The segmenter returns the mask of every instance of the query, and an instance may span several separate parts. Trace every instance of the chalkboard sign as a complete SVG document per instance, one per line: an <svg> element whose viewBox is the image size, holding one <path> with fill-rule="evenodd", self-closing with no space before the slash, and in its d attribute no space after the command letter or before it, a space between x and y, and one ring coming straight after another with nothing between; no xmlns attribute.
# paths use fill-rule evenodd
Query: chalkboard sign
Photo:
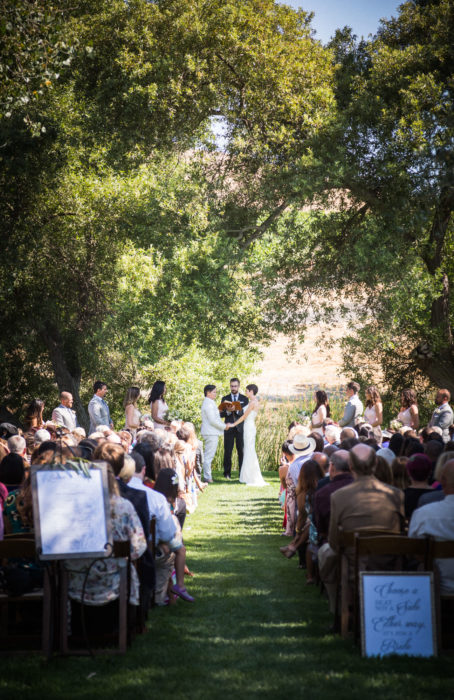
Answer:
<svg viewBox="0 0 454 700"><path fill-rule="evenodd" d="M361 572L360 587L362 656L386 656L392 654L427 657L436 656L435 614L434 610L433 577L432 572L399 573Z"/></svg>
<svg viewBox="0 0 454 700"><path fill-rule="evenodd" d="M112 542L110 511L110 502L108 490L106 465L102 463L89 464L88 477L81 471L75 471L69 467L65 469L59 465L32 465L31 470L35 534L37 550L41 559L45 560L69 558L96 557L107 556L110 552L109 542Z"/></svg>

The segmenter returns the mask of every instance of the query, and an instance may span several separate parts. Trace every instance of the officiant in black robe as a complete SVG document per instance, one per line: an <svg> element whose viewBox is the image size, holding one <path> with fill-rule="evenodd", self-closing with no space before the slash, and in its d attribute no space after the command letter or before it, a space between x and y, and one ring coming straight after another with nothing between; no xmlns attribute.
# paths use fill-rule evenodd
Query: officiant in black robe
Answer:
<svg viewBox="0 0 454 700"><path fill-rule="evenodd" d="M224 432L224 476L227 480L231 478L231 466L233 449L235 442L238 455L239 470L243 460L243 430L244 422ZM220 411L221 418L225 419L226 424L233 423L243 414L245 409L249 402L247 397L239 392L240 382L237 378L230 379L230 387L231 393L222 397L222 402L229 402L236 401L241 404L241 410L236 412Z"/></svg>

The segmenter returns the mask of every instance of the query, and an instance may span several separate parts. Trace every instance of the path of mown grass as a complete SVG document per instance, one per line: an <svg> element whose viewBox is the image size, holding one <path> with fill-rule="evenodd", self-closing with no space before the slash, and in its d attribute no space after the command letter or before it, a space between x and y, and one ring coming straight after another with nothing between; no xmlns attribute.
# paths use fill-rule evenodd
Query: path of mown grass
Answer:
<svg viewBox="0 0 454 700"><path fill-rule="evenodd" d="M134 700L141 698L305 698L367 699L440 698L452 695L453 679L452 661L448 658L425 660L399 658L383 661L362 659L357 648L326 631L330 622L326 602L313 587L305 586L305 573L297 569L296 557L290 561L281 556L277 548L286 540L279 536L281 515L277 502L277 474L268 474L269 488L257 489L219 479L201 499L197 513L187 519L185 538L189 554L188 561L197 577L188 580L188 587L198 600L192 605L181 601L172 609L156 609L151 613L149 633L137 638L125 657L53 659L49 664L37 657L14 657L0 660L0 698L11 698L95 698Z"/></svg>

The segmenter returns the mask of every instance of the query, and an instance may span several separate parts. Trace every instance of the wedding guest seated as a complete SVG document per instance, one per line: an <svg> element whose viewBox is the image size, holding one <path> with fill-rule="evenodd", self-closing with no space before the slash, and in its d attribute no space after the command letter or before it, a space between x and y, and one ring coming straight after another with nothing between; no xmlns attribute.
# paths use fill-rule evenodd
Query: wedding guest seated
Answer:
<svg viewBox="0 0 454 700"><path fill-rule="evenodd" d="M309 433L308 437L312 438L314 440L315 444L315 452L319 453L323 453L324 445L325 445L323 437L318 433L314 431L310 433Z"/></svg>
<svg viewBox="0 0 454 700"><path fill-rule="evenodd" d="M444 443L440 440L429 440L424 447L425 453L431 463L432 467L432 473L430 479L431 480L437 461L439 457L444 451Z"/></svg>
<svg viewBox="0 0 454 700"><path fill-rule="evenodd" d="M183 543L181 530L177 519L174 515L173 520L175 528L174 534L170 540L163 540L161 536L157 537L159 551L156 558L157 572L157 583L158 595L162 593L162 588L159 584L159 572L163 565L166 572L170 573L170 569L165 566L165 557L172 552L175 556L174 563L177 583L171 587L171 592L188 602L193 602L194 598L187 592L184 582L184 578L186 562L186 549ZM178 478L175 471L171 469L162 469L159 473L156 480L155 489L156 494L162 494L166 499L172 511L174 508L178 492Z"/></svg>
<svg viewBox="0 0 454 700"><path fill-rule="evenodd" d="M402 455L409 457L415 454L424 454L424 447L417 439L410 437L404 437L404 440L402 450Z"/></svg>
<svg viewBox="0 0 454 700"><path fill-rule="evenodd" d="M339 446L340 440L341 430L338 426L332 425L327 425L325 428L325 438L329 445Z"/></svg>
<svg viewBox="0 0 454 700"><path fill-rule="evenodd" d="M413 512L417 507L420 496L432 489L428 482L432 472L432 464L425 454L416 454L409 458L406 466L410 481L410 486L406 488L404 492L405 502L405 515L407 519L410 519Z"/></svg>
<svg viewBox="0 0 454 700"><path fill-rule="evenodd" d="M377 530L381 529L397 532L402 530L404 512L403 505L403 495L401 491L379 481L373 475L376 459L376 452L368 446L359 443L350 451L350 464L354 482L338 490L331 495L331 512L328 539L328 544L319 550L319 559L320 573L326 587L330 601L330 608L334 613L336 594L336 570L338 546L338 529L340 525L345 531L372 529ZM349 576L352 577L353 565L353 552L346 552L349 563Z"/></svg>
<svg viewBox="0 0 454 700"><path fill-rule="evenodd" d="M97 607L96 612L93 608L86 618L87 626L92 628L88 631L97 633L100 629L112 631L117 625L117 609L115 603L119 596L120 578L120 571L124 563L121 559L110 557L97 560L86 558L66 560L65 566L69 573L69 596L72 602L72 633L78 635L81 631L80 618L81 620L80 604ZM130 541L130 555L132 560L137 560L147 548L146 538L141 524L133 505L119 494L118 484L110 464L107 468L108 484L110 500L110 511L113 541ZM139 581L136 569L132 566L130 572L130 605L137 607L139 603Z"/></svg>
<svg viewBox="0 0 454 700"><path fill-rule="evenodd" d="M391 468L393 476L393 480L392 485L397 488L403 490L410 485L410 481L406 467L408 459L407 457L396 457L391 464Z"/></svg>
<svg viewBox="0 0 454 700"><path fill-rule="evenodd" d="M377 457L381 457L385 459L390 466L395 458L395 455L393 451L389 448L380 448L377 452Z"/></svg>
<svg viewBox="0 0 454 700"><path fill-rule="evenodd" d="M51 440L51 436L50 432L46 429L40 429L35 432L34 437L34 444L35 448L39 446L42 443L46 441L50 441Z"/></svg>
<svg viewBox="0 0 454 700"><path fill-rule="evenodd" d="M409 526L409 537L424 537L431 536L438 540L454 540L454 459L445 463L441 478L442 487L445 494L444 500L428 504L416 509L412 515ZM440 573L441 594L454 594L454 559L435 560Z"/></svg>
<svg viewBox="0 0 454 700"><path fill-rule="evenodd" d="M286 479L286 512L287 516L286 535L293 537L296 520L296 491L300 470L302 465L305 460L310 458L315 450L315 441L311 438L305 436L302 434L296 433L293 441L287 441L290 452L293 456L291 460L286 456L289 462L289 467Z"/></svg>
<svg viewBox="0 0 454 700"><path fill-rule="evenodd" d="M393 475L391 467L388 461L382 456L377 456L376 464L373 471L374 476L381 482L386 484L393 485Z"/></svg>
<svg viewBox="0 0 454 700"><path fill-rule="evenodd" d="M434 502L439 501L444 499L445 495L442 488L441 481L441 477L446 463L451 460L454 460L454 451L449 453L445 452L441 454L437 462L433 476L434 480L432 488L420 496L418 503L418 507Z"/></svg>
<svg viewBox="0 0 454 700"><path fill-rule="evenodd" d="M10 453L3 458L0 464L0 482L5 485L9 493L16 490L21 484L24 479L26 464L21 456L14 453Z"/></svg>
<svg viewBox="0 0 454 700"><path fill-rule="evenodd" d="M397 457L401 456L402 449L404 440L403 436L399 433L394 433L390 438L388 447L394 454Z"/></svg>
<svg viewBox="0 0 454 700"><path fill-rule="evenodd" d="M319 536L319 545L323 545L327 542L331 509L330 504L331 494L343 487L352 483L353 479L350 468L349 453L344 450L338 450L331 455L329 463L329 483L322 488L316 491L314 498L314 523Z"/></svg>
<svg viewBox="0 0 454 700"><path fill-rule="evenodd" d="M319 464L312 458L305 461L302 465L300 470L296 492L297 498L298 517L296 525L296 535L293 541L287 546L281 547L280 550L287 558L293 557L298 549L307 542L306 553L307 583L314 583L314 577L313 556L316 552L317 544L317 531L313 521L313 499L318 482L324 473Z"/></svg>

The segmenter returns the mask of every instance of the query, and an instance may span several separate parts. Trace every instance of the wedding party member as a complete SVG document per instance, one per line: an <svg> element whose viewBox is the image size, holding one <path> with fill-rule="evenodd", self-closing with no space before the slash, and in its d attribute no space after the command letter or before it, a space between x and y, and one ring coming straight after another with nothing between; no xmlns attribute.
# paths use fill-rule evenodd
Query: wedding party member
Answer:
<svg viewBox="0 0 454 700"><path fill-rule="evenodd" d="M330 408L326 392L322 390L319 390L314 393L314 396L316 403L314 410L311 417L311 431L317 433L323 437L324 433L324 421L330 417Z"/></svg>
<svg viewBox="0 0 454 700"><path fill-rule="evenodd" d="M347 384L346 390L347 402L344 411L343 417L339 420L339 424L342 428L349 427L355 428L354 427L358 420L362 416L363 410L363 405L358 395L360 388L359 383L352 381Z"/></svg>
<svg viewBox="0 0 454 700"><path fill-rule="evenodd" d="M90 423L89 434L96 432L98 426L108 426L113 430L113 423L111 419L108 405L104 398L108 392L107 385L103 382L98 380L94 384L93 388L94 394L88 405L88 411L90 419Z"/></svg>
<svg viewBox="0 0 454 700"><path fill-rule="evenodd" d="M440 389L437 393L435 401L437 407L434 411L428 425L428 428L439 427L442 431L443 442L446 443L450 440L450 434L449 429L453 422L453 411L449 404L450 398L450 392L446 389Z"/></svg>
<svg viewBox="0 0 454 700"><path fill-rule="evenodd" d="M166 386L164 381L158 380L153 385L148 400L149 402L155 429L165 429L170 427L171 423L166 418L169 408L164 398L166 394Z"/></svg>
<svg viewBox="0 0 454 700"><path fill-rule="evenodd" d="M76 413L72 408L73 402L73 397L71 393L63 390L60 394L60 404L52 411L52 421L58 425L68 429L70 433L78 427L78 423Z"/></svg>
<svg viewBox="0 0 454 700"><path fill-rule="evenodd" d="M43 400L37 398L32 400L28 407L27 407L24 420L24 424L26 431L32 431L34 432L39 429L44 427L43 413L45 405Z"/></svg>
<svg viewBox="0 0 454 700"><path fill-rule="evenodd" d="M409 526L408 537L424 537L431 536L439 540L454 540L454 460L449 460L444 466L441 476L441 483L445 496L443 500L424 505L414 510ZM441 593L453 595L454 591L454 558L435 560L440 572Z"/></svg>
<svg viewBox="0 0 454 700"><path fill-rule="evenodd" d="M137 406L137 402L140 396L140 389L137 387L131 387L127 390L123 404L125 411L125 428L130 431L134 437L139 426L140 422L141 413Z"/></svg>
<svg viewBox="0 0 454 700"><path fill-rule="evenodd" d="M212 483L211 464L215 455L219 438L224 432L230 428L230 424L224 424L221 418L215 401L217 394L217 390L215 385L209 384L204 387L204 400L202 404L201 411L202 420L201 427L201 434L204 441L204 451L203 474L206 482Z"/></svg>
<svg viewBox="0 0 454 700"><path fill-rule="evenodd" d="M257 385L253 384L249 384L246 388L246 393L249 403L243 415L238 418L231 426L235 427L244 422L244 455L239 478L240 482L250 486L265 486L267 485L262 476L256 452L256 429L255 420L260 408L259 402L257 397L258 389Z"/></svg>
<svg viewBox="0 0 454 700"><path fill-rule="evenodd" d="M401 422L403 426L409 427L417 431L419 427L419 414L415 391L411 389L404 389L401 394L401 407L397 417L397 420Z"/></svg>
<svg viewBox="0 0 454 700"><path fill-rule="evenodd" d="M375 386L368 386L365 391L366 401L366 407L364 413L364 418L367 424L368 422L372 428L373 434L379 445L382 441L382 432L381 427L383 420L383 406L379 392Z"/></svg>
<svg viewBox="0 0 454 700"><path fill-rule="evenodd" d="M238 456L238 464L240 470L243 460L244 439L243 436L243 425L240 421L235 426L224 432L224 476L227 480L231 478L231 465L233 448L235 443ZM232 412L228 411L222 411L220 415L224 418L226 424L233 424L242 416L249 401L247 396L239 393L240 383L239 378L232 378L230 381L230 393L222 397L221 403L228 402L239 402L241 405L241 410Z"/></svg>

